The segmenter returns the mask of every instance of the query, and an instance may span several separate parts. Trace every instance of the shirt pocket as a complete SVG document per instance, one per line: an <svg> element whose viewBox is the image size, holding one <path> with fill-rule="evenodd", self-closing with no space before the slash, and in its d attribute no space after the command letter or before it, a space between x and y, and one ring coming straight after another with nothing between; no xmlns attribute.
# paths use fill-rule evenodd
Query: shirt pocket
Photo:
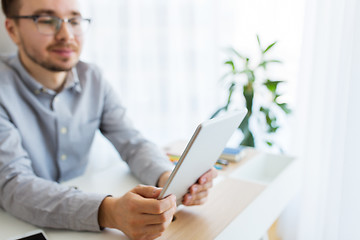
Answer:
<svg viewBox="0 0 360 240"><path fill-rule="evenodd" d="M81 155L82 154L86 154L90 147L94 138L94 136L99 127L100 123L100 118L93 118L95 119L88 120L81 123L78 123L78 126L73 126L74 131L73 129L70 139L71 142L75 148L80 147L82 151Z"/></svg>
<svg viewBox="0 0 360 240"><path fill-rule="evenodd" d="M92 139L95 133L99 128L100 122L100 118L96 118L85 122L86 123L81 124L79 128L79 133L81 138L90 138Z"/></svg>

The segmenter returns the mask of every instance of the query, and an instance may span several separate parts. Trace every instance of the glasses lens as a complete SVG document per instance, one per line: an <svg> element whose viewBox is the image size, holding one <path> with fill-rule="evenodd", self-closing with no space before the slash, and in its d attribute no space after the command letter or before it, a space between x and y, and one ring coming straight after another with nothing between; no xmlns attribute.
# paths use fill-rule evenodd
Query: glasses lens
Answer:
<svg viewBox="0 0 360 240"><path fill-rule="evenodd" d="M39 16L36 21L37 26L38 30L41 34L49 35L53 35L57 33L60 29L61 25L64 20L54 16ZM73 34L77 35L81 35L85 33L88 28L90 24L90 20L88 19L84 19L81 17L77 17L67 20L64 21L67 22L67 26Z"/></svg>
<svg viewBox="0 0 360 240"><path fill-rule="evenodd" d="M61 20L55 17L49 16L39 16L36 22L37 26L39 32L43 34L50 35L55 34L57 30L59 23L60 25L59 21L61 21Z"/></svg>
<svg viewBox="0 0 360 240"><path fill-rule="evenodd" d="M78 18L73 18L68 21L68 25L72 30L73 34L77 35L81 35L85 33L87 30L90 24L90 20L81 18L82 17L76 17Z"/></svg>

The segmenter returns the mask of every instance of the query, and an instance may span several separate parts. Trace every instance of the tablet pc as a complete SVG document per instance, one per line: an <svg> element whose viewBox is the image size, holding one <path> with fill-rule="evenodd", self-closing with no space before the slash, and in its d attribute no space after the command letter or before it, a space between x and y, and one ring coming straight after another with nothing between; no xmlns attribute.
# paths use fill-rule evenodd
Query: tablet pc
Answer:
<svg viewBox="0 0 360 240"><path fill-rule="evenodd" d="M218 117L205 121L198 126L182 154L177 164L171 174L158 198L161 199L171 194L175 195L177 199L177 204L180 205L185 194L187 193L190 186L197 182L198 178L213 167L226 145L229 139L245 117L247 111L245 108L241 110L228 112Z"/></svg>
<svg viewBox="0 0 360 240"><path fill-rule="evenodd" d="M24 234L23 235L8 239L9 240L46 240L48 239L45 234L41 229L38 229Z"/></svg>

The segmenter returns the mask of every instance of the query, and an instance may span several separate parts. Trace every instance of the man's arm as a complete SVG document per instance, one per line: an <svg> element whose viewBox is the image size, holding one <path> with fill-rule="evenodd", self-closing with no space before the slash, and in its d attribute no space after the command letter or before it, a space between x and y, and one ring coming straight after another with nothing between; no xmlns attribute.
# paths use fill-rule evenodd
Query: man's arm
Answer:
<svg viewBox="0 0 360 240"><path fill-rule="evenodd" d="M98 218L98 209L105 195L83 193L75 189L64 186L54 182L37 177L34 173L31 162L27 153L23 148L20 134L7 116L6 112L0 105L0 206L14 216L38 226L45 227L79 230L99 231ZM39 151L41 151L42 146L39 146Z"/></svg>

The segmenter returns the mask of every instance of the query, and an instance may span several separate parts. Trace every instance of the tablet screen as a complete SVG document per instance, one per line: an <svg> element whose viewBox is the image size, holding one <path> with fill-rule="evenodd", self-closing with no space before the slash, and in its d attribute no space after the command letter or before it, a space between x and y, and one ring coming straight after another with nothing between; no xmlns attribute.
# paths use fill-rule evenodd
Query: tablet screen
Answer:
<svg viewBox="0 0 360 240"><path fill-rule="evenodd" d="M46 240L48 239L43 231L44 230L38 229L18 236L14 237L8 240Z"/></svg>
<svg viewBox="0 0 360 240"><path fill-rule="evenodd" d="M42 233L38 233L36 234L20 238L16 239L19 240L47 240L43 234Z"/></svg>
<svg viewBox="0 0 360 240"><path fill-rule="evenodd" d="M212 168L222 152L230 138L241 123L247 112L245 108L240 111L234 111L228 112L223 115L210 120L205 121L198 126L170 176L165 185L159 197L159 199L163 198L171 194L175 195L177 199L177 205L181 204L183 196L188 192L188 188L196 182L200 176Z"/></svg>

